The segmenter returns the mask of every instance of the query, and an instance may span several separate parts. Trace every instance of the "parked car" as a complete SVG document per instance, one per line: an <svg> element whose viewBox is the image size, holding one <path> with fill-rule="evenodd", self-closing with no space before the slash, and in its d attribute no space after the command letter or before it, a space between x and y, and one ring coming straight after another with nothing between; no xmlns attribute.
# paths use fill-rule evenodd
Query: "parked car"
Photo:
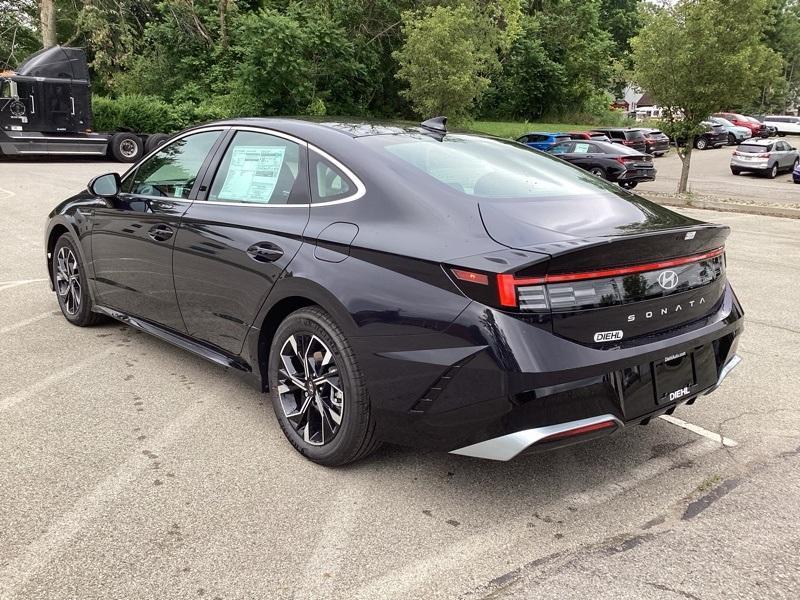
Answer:
<svg viewBox="0 0 800 600"><path fill-rule="evenodd" d="M795 166L795 167L792 174L793 178L793 182L796 184L800 184L800 164L799 164Z"/></svg>
<svg viewBox="0 0 800 600"><path fill-rule="evenodd" d="M800 135L800 117L784 115L766 115L763 120L766 125L775 127L779 135L784 135L789 134Z"/></svg>
<svg viewBox="0 0 800 600"><path fill-rule="evenodd" d="M647 128L642 128L642 132L645 134L646 152L655 156L661 156L667 153L670 147L670 138L659 129Z"/></svg>
<svg viewBox="0 0 800 600"><path fill-rule="evenodd" d="M309 460L337 466L366 456L383 441L505 461L528 449L558 447L636 427L714 391L736 365L744 312L726 277L725 248L729 227L696 220L624 191L549 155L503 140L448 132L443 117L413 127L352 123L327 124L287 119L233 119L186 129L125 173L102 175L51 211L44 236L46 264L60 310L70 324L87 327L106 315L176 345L240 374L268 397L287 441ZM154 360L153 386L162 374ZM124 352L105 360L122 362Z"/></svg>
<svg viewBox="0 0 800 600"><path fill-rule="evenodd" d="M546 132L530 132L518 138L517 141L538 150L545 151L554 144L570 139L567 134Z"/></svg>
<svg viewBox="0 0 800 600"><path fill-rule="evenodd" d="M710 148L718 148L728 143L728 134L723 126L707 121L703 121L702 124L705 128L703 132L695 137L694 142L694 147L699 150L704 150ZM686 144L686 138L679 138L675 141L682 146Z"/></svg>
<svg viewBox="0 0 800 600"><path fill-rule="evenodd" d="M587 140L606 141L607 142L611 140L607 135L600 133L596 133L585 131L579 132L567 132L565 135L569 136L570 139L576 140L580 139Z"/></svg>
<svg viewBox="0 0 800 600"><path fill-rule="evenodd" d="M587 140L573 140L557 144L549 149L548 152L587 171L596 176L616 183L627 189L633 189L639 182L655 180L656 174L652 157L620 144Z"/></svg>
<svg viewBox="0 0 800 600"><path fill-rule="evenodd" d="M745 118L752 123L756 125L760 126L759 135L763 138L773 137L777 135L777 129L764 123L763 121L758 118L754 116L747 115Z"/></svg>
<svg viewBox="0 0 800 600"><path fill-rule="evenodd" d="M754 172L774 178L782 171L793 171L800 163L800 155L796 149L783 140L757 139L752 139L743 144L740 144L733 153L730 164L731 171L735 176L745 172Z"/></svg>
<svg viewBox="0 0 800 600"><path fill-rule="evenodd" d="M639 128L598 128L591 131L594 133L599 133L608 136L612 143L618 143L632 148L642 153L646 152L646 145L645 136L643 130Z"/></svg>
<svg viewBox="0 0 800 600"><path fill-rule="evenodd" d="M757 137L761 135L764 129L764 125L758 122L754 122L745 116L738 113L722 112L718 113L714 113L712 116L717 117L721 117L726 119L735 125L745 127L751 130L752 137Z"/></svg>
<svg viewBox="0 0 800 600"><path fill-rule="evenodd" d="M744 141L752 137L752 132L750 128L735 125L725 118L711 116L708 120L713 124L722 126L728 134L728 145L735 145Z"/></svg>

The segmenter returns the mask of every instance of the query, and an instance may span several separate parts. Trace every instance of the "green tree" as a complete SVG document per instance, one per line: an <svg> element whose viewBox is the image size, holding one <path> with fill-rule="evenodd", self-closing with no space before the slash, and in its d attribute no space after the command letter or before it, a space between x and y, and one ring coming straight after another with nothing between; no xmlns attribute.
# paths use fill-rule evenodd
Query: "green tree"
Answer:
<svg viewBox="0 0 800 600"><path fill-rule="evenodd" d="M474 107L489 87L491 74L499 68L497 50L500 43L499 31L487 15L475 6L463 5L430 7L420 12L407 12L403 14L403 30L406 40L402 48L393 54L400 65L396 76L409 87L400 93L408 99L418 115L425 117L444 115L457 122L470 119Z"/></svg>
<svg viewBox="0 0 800 600"><path fill-rule="evenodd" d="M657 103L666 109L664 128L673 138L686 139L685 147L678 152L682 160L682 171L678 186L678 193L686 192L693 144L696 135L702 131L701 122L714 112L742 104L754 95L763 81L775 77L776 56L761 40L766 18L766 0L679 0L673 4L653 8L645 25L631 43L634 52L635 78L638 85L649 92Z"/></svg>

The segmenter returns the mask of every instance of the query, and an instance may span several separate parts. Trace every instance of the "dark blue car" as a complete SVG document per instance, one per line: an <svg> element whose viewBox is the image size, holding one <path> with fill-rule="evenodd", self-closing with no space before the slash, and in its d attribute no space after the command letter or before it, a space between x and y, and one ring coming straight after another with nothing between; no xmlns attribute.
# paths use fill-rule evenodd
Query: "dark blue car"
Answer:
<svg viewBox="0 0 800 600"><path fill-rule="evenodd" d="M794 169L792 174L793 176L793 182L796 184L800 184L800 164L797 164Z"/></svg>
<svg viewBox="0 0 800 600"><path fill-rule="evenodd" d="M533 148L543 151L545 151L552 146L557 143L571 139L569 135L564 133L538 132L529 132L517 139L517 141Z"/></svg>

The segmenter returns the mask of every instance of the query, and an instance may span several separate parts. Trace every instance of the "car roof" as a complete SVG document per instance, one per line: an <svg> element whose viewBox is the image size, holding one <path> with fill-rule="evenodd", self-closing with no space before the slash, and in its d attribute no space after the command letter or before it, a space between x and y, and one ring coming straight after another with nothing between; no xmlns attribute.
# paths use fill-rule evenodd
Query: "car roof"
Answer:
<svg viewBox="0 0 800 600"><path fill-rule="evenodd" d="M778 140L772 139L761 139L763 138L755 139L751 138L741 143L741 145L762 145L764 146L771 145Z"/></svg>
<svg viewBox="0 0 800 600"><path fill-rule="evenodd" d="M640 131L643 129L638 127L603 127L599 128L595 128L590 131L598 131L602 132L609 131Z"/></svg>
<svg viewBox="0 0 800 600"><path fill-rule="evenodd" d="M568 135L567 133L561 132L557 132L535 131L531 131L526 133L518 137L523 137L529 135L540 135L553 136Z"/></svg>

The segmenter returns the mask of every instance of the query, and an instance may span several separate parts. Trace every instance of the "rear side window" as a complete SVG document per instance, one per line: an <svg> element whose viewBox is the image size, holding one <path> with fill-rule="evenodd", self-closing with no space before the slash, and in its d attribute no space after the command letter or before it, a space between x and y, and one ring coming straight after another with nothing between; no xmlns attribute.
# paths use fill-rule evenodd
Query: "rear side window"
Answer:
<svg viewBox="0 0 800 600"><path fill-rule="evenodd" d="M273 135L247 131L238 131L227 149L212 184L208 201L253 204L272 204L307 203L307 199L299 198L293 195L301 168L301 148L297 143Z"/></svg>
<svg viewBox="0 0 800 600"><path fill-rule="evenodd" d="M318 155L314 154L312 160L312 170L313 180L312 187L314 191L314 201L327 202L344 199L352 195L356 192L356 186L341 170L328 160Z"/></svg>

